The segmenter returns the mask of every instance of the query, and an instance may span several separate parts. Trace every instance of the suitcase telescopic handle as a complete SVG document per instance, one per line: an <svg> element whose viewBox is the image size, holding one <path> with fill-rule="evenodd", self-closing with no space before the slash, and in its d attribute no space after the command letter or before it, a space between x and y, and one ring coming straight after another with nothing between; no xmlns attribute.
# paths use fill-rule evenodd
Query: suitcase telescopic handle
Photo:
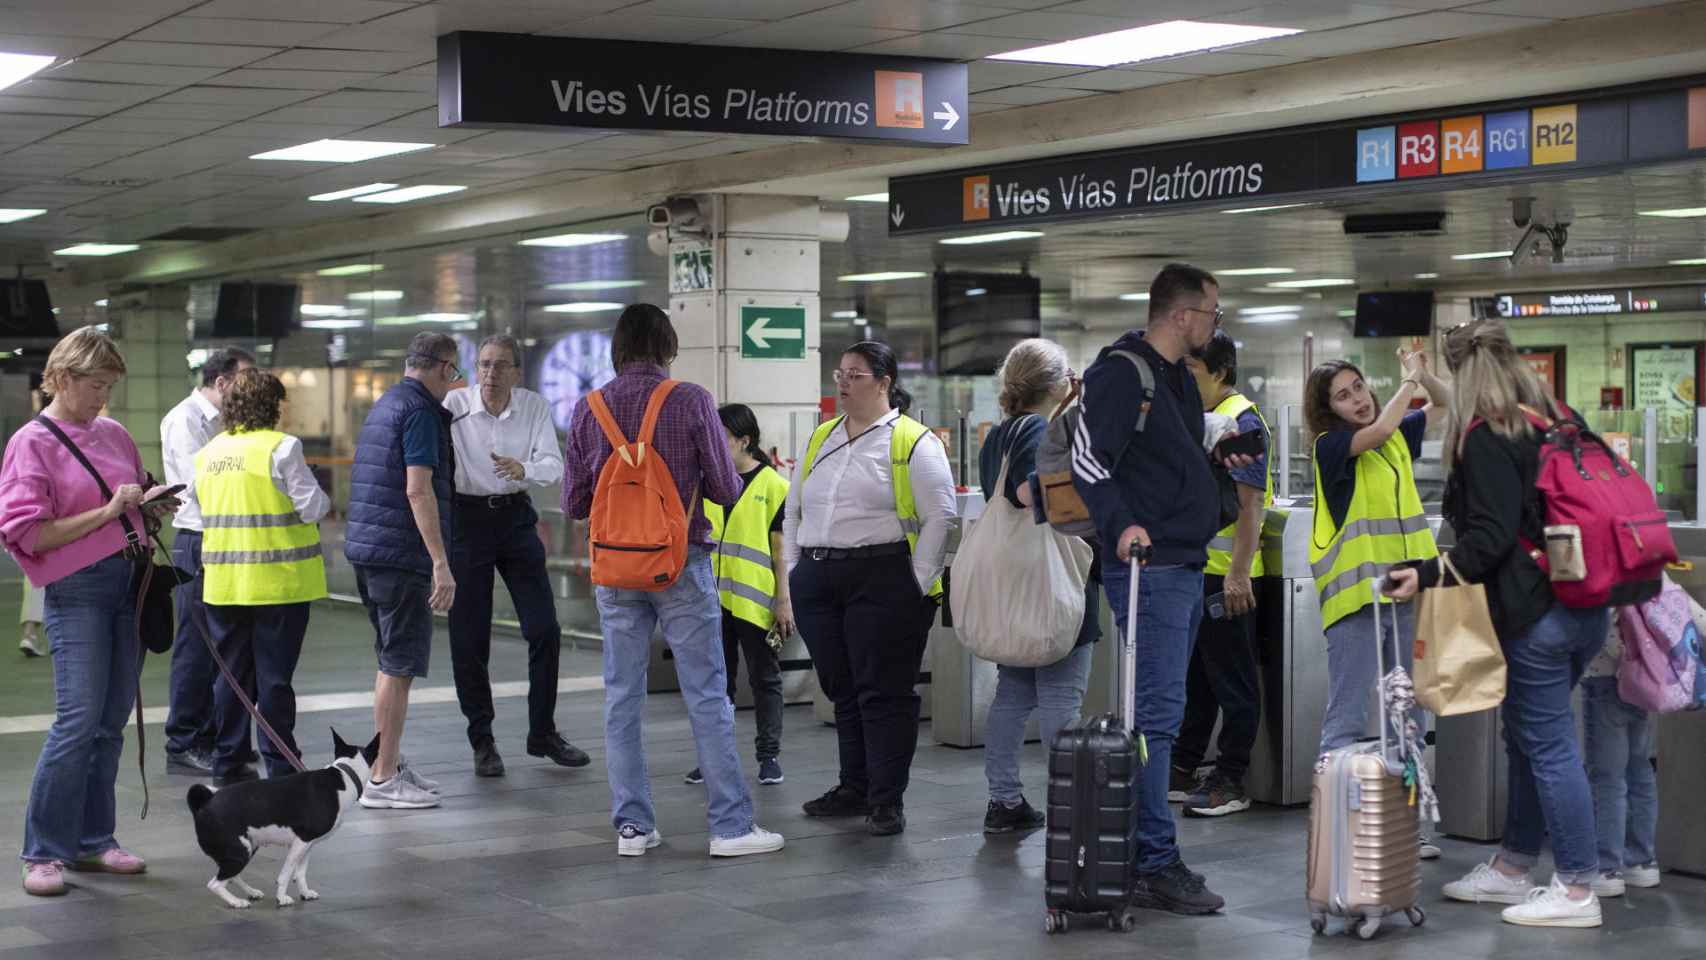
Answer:
<svg viewBox="0 0 1706 960"><path fill-rule="evenodd" d="M1120 715L1125 728L1135 737L1140 735L1135 722L1135 677L1136 623L1140 608L1139 597L1139 583L1141 567L1152 557L1152 547L1133 543L1130 552L1130 571L1127 621L1125 634L1120 651L1119 666L1120 690Z"/></svg>
<svg viewBox="0 0 1706 960"><path fill-rule="evenodd" d="M1397 657L1396 644L1400 642L1396 603L1384 603L1380 587L1383 577L1376 577L1370 581L1373 596L1376 652L1377 660L1376 695L1379 714L1381 756L1383 764L1390 761L1388 735L1389 725L1384 683L1387 670L1384 659L1385 642L1382 630L1381 609L1388 606L1391 610L1392 633Z"/></svg>

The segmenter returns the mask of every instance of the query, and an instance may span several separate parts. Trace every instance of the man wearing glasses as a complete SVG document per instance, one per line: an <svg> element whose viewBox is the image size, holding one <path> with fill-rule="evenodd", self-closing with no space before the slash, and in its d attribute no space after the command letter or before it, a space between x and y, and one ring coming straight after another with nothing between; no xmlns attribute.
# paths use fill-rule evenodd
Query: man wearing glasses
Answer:
<svg viewBox="0 0 1706 960"><path fill-rule="evenodd" d="M410 341L403 378L376 401L359 434L351 474L345 553L355 571L358 589L376 633L375 729L382 734L379 754L372 767L372 780L361 793L361 805L377 809L412 809L437 806L437 783L411 770L400 755L411 681L427 676L433 629L432 611L449 611L457 591L449 560L455 463L451 439L451 413L441 406L453 383L463 379L456 342L447 334L419 333Z"/></svg>
<svg viewBox="0 0 1706 960"><path fill-rule="evenodd" d="M456 457L454 476L456 514L450 552L452 573L459 589L450 612L450 644L455 685L479 777L503 776L504 766L492 732L494 709L488 669L493 609L494 572L504 578L528 649L529 677L527 753L569 768L589 765L590 757L558 734L555 719L561 634L545 564L545 552L537 531L538 517L526 488L550 486L563 478L563 462L547 401L537 393L521 388L521 347L511 335L493 335L481 342L476 365L476 385L452 390L443 403L453 416L451 430Z"/></svg>

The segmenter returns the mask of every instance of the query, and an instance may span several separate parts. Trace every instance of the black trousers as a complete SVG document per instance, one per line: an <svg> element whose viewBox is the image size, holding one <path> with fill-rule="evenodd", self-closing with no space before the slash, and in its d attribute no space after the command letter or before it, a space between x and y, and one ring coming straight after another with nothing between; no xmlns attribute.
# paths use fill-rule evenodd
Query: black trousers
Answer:
<svg viewBox="0 0 1706 960"><path fill-rule="evenodd" d="M842 786L866 796L870 805L901 805L918 739L921 700L915 691L928 633L936 614L936 603L923 597L913 576L910 556L904 553L874 558L816 561L804 556L790 576L794 612L824 693L834 703Z"/></svg>
<svg viewBox="0 0 1706 960"><path fill-rule="evenodd" d="M725 608L722 613L722 638L726 670L728 695L731 701L735 697L737 668L743 658L746 664L748 685L753 695L756 725L755 748L756 758L760 761L778 758L782 732L784 699L779 656L767 643L768 631L735 616Z"/></svg>
<svg viewBox="0 0 1706 960"><path fill-rule="evenodd" d="M307 630L311 606L309 602L257 606L205 605L216 647L234 676L246 685L245 693L291 752L300 755L293 733L296 719L296 697L292 683ZM249 755L252 723L246 709L221 673L214 685L213 697L217 736L212 768L215 775L228 775L241 766ZM282 777L296 772L291 763L263 733L257 738L269 777Z"/></svg>
<svg viewBox="0 0 1706 960"><path fill-rule="evenodd" d="M1187 674L1186 705L1183 722L1173 749L1172 765L1182 769L1196 769L1204 759L1218 714L1222 714L1216 768L1223 775L1240 781L1247 772L1260 718L1258 675L1254 616L1249 614L1217 620L1210 616L1205 607ZM1224 577L1204 575L1204 599L1224 590Z"/></svg>
<svg viewBox="0 0 1706 960"><path fill-rule="evenodd" d="M557 733L555 719L561 635L545 563L545 551L537 532L538 515L529 503L509 500L497 507L459 498L454 517L450 561L457 588L449 619L453 673L459 704L468 723L467 736L473 747L491 739L494 710L489 671L494 575L500 575L509 591L528 647L529 690L528 695L529 740L540 740Z"/></svg>
<svg viewBox="0 0 1706 960"><path fill-rule="evenodd" d="M214 707L214 682L219 673L201 633L212 634L202 596L205 578L201 562L202 532L178 529L171 550L171 560L175 567L194 574L194 580L174 587L173 595L177 626L170 663L168 717L165 725L166 749L177 754L192 749L212 750L215 738Z"/></svg>

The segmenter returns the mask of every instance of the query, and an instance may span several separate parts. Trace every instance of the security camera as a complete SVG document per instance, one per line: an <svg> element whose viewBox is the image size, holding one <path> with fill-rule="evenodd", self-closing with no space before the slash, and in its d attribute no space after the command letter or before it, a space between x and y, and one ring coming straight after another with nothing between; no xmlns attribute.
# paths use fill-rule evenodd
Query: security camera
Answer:
<svg viewBox="0 0 1706 960"><path fill-rule="evenodd" d="M1530 225L1532 218L1534 201L1532 197L1519 197L1511 199L1513 224L1519 228L1524 228Z"/></svg>
<svg viewBox="0 0 1706 960"><path fill-rule="evenodd" d="M669 229L691 231L703 229L703 217L698 201L691 197L672 197L662 203L652 205L648 210L648 222L652 227Z"/></svg>
<svg viewBox="0 0 1706 960"><path fill-rule="evenodd" d="M1542 236L1546 235L1545 228L1531 223L1526 228L1510 254L1509 260L1512 265L1519 265L1526 259L1534 253Z"/></svg>

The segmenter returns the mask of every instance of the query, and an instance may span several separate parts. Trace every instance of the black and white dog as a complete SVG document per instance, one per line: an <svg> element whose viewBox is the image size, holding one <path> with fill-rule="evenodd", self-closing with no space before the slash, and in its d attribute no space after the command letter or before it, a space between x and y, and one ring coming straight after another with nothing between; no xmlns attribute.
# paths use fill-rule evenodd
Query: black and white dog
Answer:
<svg viewBox="0 0 1706 960"><path fill-rule="evenodd" d="M217 791L201 783L191 787L186 798L194 820L199 846L217 865L217 873L206 886L230 907L244 909L264 894L249 885L239 876L261 846L289 846L277 883L277 905L282 908L296 902L287 891L292 878L302 899L313 900L320 896L306 884L307 859L313 846L336 828L345 812L357 803L379 749L380 734L360 750L344 742L333 729L334 761L324 769L236 784ZM243 896L233 895L232 886Z"/></svg>

